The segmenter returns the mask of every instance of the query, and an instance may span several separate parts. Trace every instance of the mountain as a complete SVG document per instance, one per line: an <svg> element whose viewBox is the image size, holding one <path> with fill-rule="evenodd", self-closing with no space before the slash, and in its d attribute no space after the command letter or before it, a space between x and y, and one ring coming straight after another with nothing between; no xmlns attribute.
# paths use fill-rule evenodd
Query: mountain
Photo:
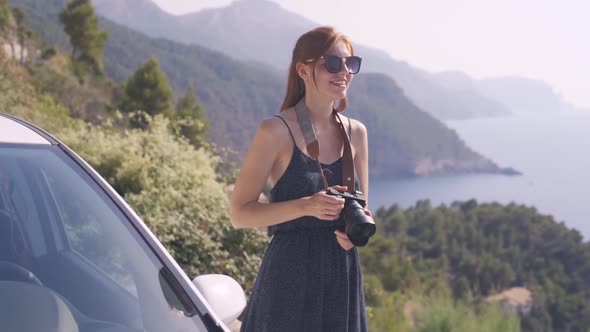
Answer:
<svg viewBox="0 0 590 332"><path fill-rule="evenodd" d="M198 44L224 53L236 59L261 62L274 68L282 73L286 71L291 57L291 52L297 38L303 33L320 25L299 15L287 11L277 4L268 0L238 0L223 8L206 9L195 13L176 15L167 14L149 0L92 0L96 5L98 13L116 22L132 28L153 37L161 37L185 43ZM402 88L407 96L423 109L440 119L456 119L486 116L497 116L510 114L507 107L498 102L471 91L457 91L443 87L433 79L432 74L392 58L382 51L360 45L356 45L356 53L363 56L363 72L373 72L386 74L393 78Z"/></svg>
<svg viewBox="0 0 590 332"><path fill-rule="evenodd" d="M563 96L554 90L550 85L543 81L516 77L501 77L503 78L486 79L476 81L477 85L477 89L480 93L495 99L501 99L515 113L548 113L570 111L575 111L575 107L564 100Z"/></svg>
<svg viewBox="0 0 590 332"><path fill-rule="evenodd" d="M203 105L210 122L210 137L216 145L233 149L243 155L258 124L262 119L276 113L285 91L285 79L272 70L259 65L254 66L238 61L218 52L196 45L189 45L158 38L151 38L103 18L100 26L110 34L105 49L105 69L108 76L121 83L152 55L159 60L160 67L167 75L176 95L181 96L188 85L192 84ZM391 78L382 74L366 74L357 76L351 88L351 101L350 114L364 122L369 129L371 171L373 175L397 176L439 174L454 172L465 172L514 173L510 170L501 169L492 162L468 148L452 130L413 104ZM65 49L69 48L57 18L58 13L65 4L66 0L19 0L18 4L31 19L27 22L47 43L56 43Z"/></svg>
<svg viewBox="0 0 590 332"><path fill-rule="evenodd" d="M158 59L160 67L167 75L176 96L181 96L190 83L193 87L205 108L206 114L211 123L210 137L217 145L234 149L243 152L246 144L255 127L261 119L275 113L284 89L278 76L275 72L245 65L219 53L196 45L186 45L162 39L151 38L107 20L100 20L101 28L108 31L108 40L105 46L104 64L107 75L118 82L122 82L130 77L136 69L148 60L151 55ZM19 6L25 13L28 26L40 34L45 42L58 45L63 49L70 49L67 36L63 32L57 15L66 4L67 0L16 0L8 2L13 6ZM241 122L228 121L239 117Z"/></svg>
<svg viewBox="0 0 590 332"><path fill-rule="evenodd" d="M455 173L488 172L497 168L492 161L482 157L470 149L459 137L456 133L411 102L404 94L402 89L387 75L374 73L368 73L355 77L350 90L350 105L346 112L352 117L361 119L369 129L370 155L369 167L374 174L383 175L392 174L401 174L410 176ZM511 169L500 171L514 173Z"/></svg>
<svg viewBox="0 0 590 332"><path fill-rule="evenodd" d="M436 75L436 80L445 87L459 91L470 91L500 101L505 105L509 107L511 112L516 114L529 113L547 113L576 111L575 107L565 101L563 97L548 84L540 80L536 80L517 77L506 77L487 79L473 80L463 73L452 71L442 72Z"/></svg>
<svg viewBox="0 0 590 332"><path fill-rule="evenodd" d="M97 13L117 23L124 25L153 37L159 37L190 44L197 44L223 53L240 60L256 61L271 65L276 69L286 69L289 64L291 51L298 35L318 25L303 17L284 10L277 4L271 1L259 0L237 1L224 8L205 9L199 12L182 15L174 15L166 13L150 0L93 0ZM266 44L261 44L262 39L266 40Z"/></svg>
<svg viewBox="0 0 590 332"><path fill-rule="evenodd" d="M179 29L179 24L174 20L172 16L160 9L156 4L151 1L147 0L119 1L115 1L93 0L93 4L97 13L108 12L112 13L112 16L108 17L110 20L118 23L127 21L134 22L138 19L138 12L142 18L141 29L135 26L131 27L150 36L159 37L165 37L166 35L173 34Z"/></svg>

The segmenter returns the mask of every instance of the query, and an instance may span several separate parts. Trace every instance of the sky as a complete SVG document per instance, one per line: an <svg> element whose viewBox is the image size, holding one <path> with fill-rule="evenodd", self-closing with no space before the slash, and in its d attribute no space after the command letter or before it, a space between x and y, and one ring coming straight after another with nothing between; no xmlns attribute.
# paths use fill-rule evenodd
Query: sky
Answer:
<svg viewBox="0 0 590 332"><path fill-rule="evenodd" d="M331 25L352 39L353 43L369 46L386 51L395 59L406 61L414 66L434 72L451 70L464 72L475 79L508 76L516 76L542 80L548 83L569 102L578 107L590 110L590 5L590 1L584 0L353 0L272 0L286 9L323 25ZM163 9L174 14L193 12L206 8L227 6L233 0L152 0Z"/></svg>

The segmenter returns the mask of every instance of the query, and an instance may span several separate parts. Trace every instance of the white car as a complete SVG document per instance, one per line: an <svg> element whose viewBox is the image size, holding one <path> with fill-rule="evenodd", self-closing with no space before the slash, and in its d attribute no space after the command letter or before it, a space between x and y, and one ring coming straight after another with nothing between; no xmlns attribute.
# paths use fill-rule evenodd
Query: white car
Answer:
<svg viewBox="0 0 590 332"><path fill-rule="evenodd" d="M60 141L37 127L11 116L0 113L0 331L132 332L139 331L228 331L227 325L238 317L247 302L241 286L229 277L221 275L202 275L191 281L144 223L106 181L84 161Z"/></svg>

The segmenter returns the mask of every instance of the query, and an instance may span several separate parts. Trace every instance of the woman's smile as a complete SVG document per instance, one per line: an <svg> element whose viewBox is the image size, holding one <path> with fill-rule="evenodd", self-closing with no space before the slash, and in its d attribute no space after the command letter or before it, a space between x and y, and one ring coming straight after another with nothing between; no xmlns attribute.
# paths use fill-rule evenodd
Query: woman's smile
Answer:
<svg viewBox="0 0 590 332"><path fill-rule="evenodd" d="M348 82L346 80L342 79L340 80L336 80L330 81L332 84L340 87L346 88L348 86Z"/></svg>

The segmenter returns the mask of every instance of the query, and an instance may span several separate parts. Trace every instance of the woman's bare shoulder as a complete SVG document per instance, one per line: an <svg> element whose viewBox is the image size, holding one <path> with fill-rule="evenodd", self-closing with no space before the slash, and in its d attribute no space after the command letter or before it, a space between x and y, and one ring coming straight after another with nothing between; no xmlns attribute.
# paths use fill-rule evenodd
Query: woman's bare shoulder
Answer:
<svg viewBox="0 0 590 332"><path fill-rule="evenodd" d="M350 120L351 131L352 129L352 135L354 136L355 134L366 135L367 129L365 125L359 120L349 117L342 115L340 115L344 124L348 124Z"/></svg>
<svg viewBox="0 0 590 332"><path fill-rule="evenodd" d="M276 116L269 117L262 120L257 131L261 134L276 141L273 141L274 143L281 142L286 139L290 142L289 126L291 126L291 115L288 110L280 112L279 116L284 120L282 120Z"/></svg>

